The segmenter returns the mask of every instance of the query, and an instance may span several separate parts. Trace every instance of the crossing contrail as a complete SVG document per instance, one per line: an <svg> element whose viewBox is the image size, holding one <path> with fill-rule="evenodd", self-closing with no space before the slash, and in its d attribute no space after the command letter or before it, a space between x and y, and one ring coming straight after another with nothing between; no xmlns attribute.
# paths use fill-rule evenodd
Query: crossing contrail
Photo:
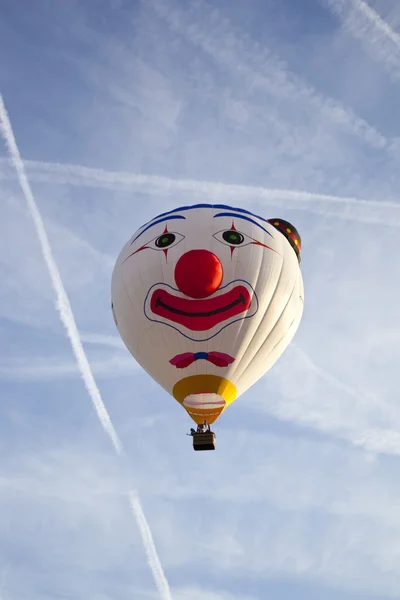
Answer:
<svg viewBox="0 0 400 600"><path fill-rule="evenodd" d="M18 179L37 233L42 254L48 270L56 298L55 304L69 339L83 380L103 429L109 437L118 456L122 457L123 447L102 399L83 346L73 313L58 267L54 258L45 227L33 194L15 138L9 117L1 93L0 95L0 132L5 141L10 159L16 171ZM150 528L144 514L137 491L131 490L129 494L131 508L137 523L156 586L160 593L162 600L172 600L171 592L156 550Z"/></svg>
<svg viewBox="0 0 400 600"><path fill-rule="evenodd" d="M300 190L270 188L262 186L232 184L216 181L175 178L151 174L123 172L89 167L77 164L65 164L27 160L23 163L31 181L63 184L75 186L114 190L123 192L136 191L158 197L161 193L165 203L165 196L180 194L191 194L195 197L212 201L247 202L251 201L273 206L281 205L292 210L303 210L320 215L363 223L380 224L392 227L400 227L400 203L389 200L368 200L359 198L325 194ZM0 158L1 178L10 179L15 175L6 168L5 160Z"/></svg>

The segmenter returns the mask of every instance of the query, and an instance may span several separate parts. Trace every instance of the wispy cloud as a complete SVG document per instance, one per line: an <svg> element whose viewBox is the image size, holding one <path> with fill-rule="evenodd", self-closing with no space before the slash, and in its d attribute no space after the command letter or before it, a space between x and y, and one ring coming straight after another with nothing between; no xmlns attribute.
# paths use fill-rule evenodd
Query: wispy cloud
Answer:
<svg viewBox="0 0 400 600"><path fill-rule="evenodd" d="M88 344L101 345L116 348L126 349L125 345L119 337L106 334L102 334L87 332L81 332L81 341Z"/></svg>
<svg viewBox="0 0 400 600"><path fill-rule="evenodd" d="M17 324L30 326L32 335L35 330L59 332L61 327L58 315L53 308L53 294L47 270L42 258L35 231L32 227L32 221L20 197L20 193L15 183L1 184L0 198L3 227L0 238L0 266L3 284L0 288L0 318ZM92 226L90 236L84 228L80 231L68 224L59 221L59 209L64 207L63 198L56 200L57 195L54 191L51 195L50 204L46 211L46 192L43 191L43 219L62 278L69 295L75 302L75 316L79 324L88 329L107 332L107 326L114 332L108 296L109 278L116 258L104 250L104 239L95 236L97 227ZM94 303L106 314L99 318L99 312L89 308ZM81 298L86 301L86 307L75 300Z"/></svg>
<svg viewBox="0 0 400 600"><path fill-rule="evenodd" d="M7 592L7 581L9 570L10 569L9 565L5 565L0 571L0 600L11 600L11 598Z"/></svg>
<svg viewBox="0 0 400 600"><path fill-rule="evenodd" d="M400 80L400 36L365 0L323 0L323 3L329 7L333 13L339 17L345 30L361 41L371 57L381 63L395 81Z"/></svg>
<svg viewBox="0 0 400 600"><path fill-rule="evenodd" d="M192 586L178 589L175 595L175 600L238 600L239 596L238 595L225 592L220 592L202 587L201 588ZM240 600L256 600L254 596L248 596L250 595L243 596L240 592Z"/></svg>
<svg viewBox="0 0 400 600"><path fill-rule="evenodd" d="M183 10L174 3L168 3L161 0L152 0L145 4L152 8L160 18L164 19L174 31L207 54L223 68L235 73L254 89L258 89L277 99L295 98L298 103L307 104L311 110L317 109L323 117L330 120L359 138L372 147L381 149L388 146L388 142L383 135L363 119L357 116L354 111L337 100L323 95L295 74L291 73L287 66L266 48L247 38L243 39L238 36L228 19L221 16L217 8L212 7L203 2L198 5L192 3L189 9Z"/></svg>
<svg viewBox="0 0 400 600"><path fill-rule="evenodd" d="M364 592L396 595L399 583L398 577L387 577L385 570L399 554L398 546L390 543L400 526L400 515L398 505L399 482L385 472L390 465L383 459L325 438L312 440L298 432L288 437L276 435L270 427L264 426L262 431L247 430L238 423L236 428L224 427L219 437L218 451L204 470L204 463L191 462L191 468L183 473L175 469L168 476L161 467L158 485L151 485L151 492L158 497L159 534L166 550L168 568L177 572L193 569L193 565L214 580L213 589L218 589L215 580L225 581L229 576L231 584L224 589L236 590L242 582L242 591L253 592L249 582L253 580L256 599L263 581L276 577L282 581L287 577L295 577L295 588L301 597L307 582L328 582L338 590L314 591L314 595L303 593L306 598L341 598L341 589ZM355 583L351 575L367 561L371 570ZM204 527L203 522L212 513L212 523ZM140 479L146 479L145 466L140 469ZM215 484L222 473L224 485ZM287 590L282 599L293 597ZM173 443L173 433L168 436L168 443ZM388 543L391 551L382 553Z"/></svg>
<svg viewBox="0 0 400 600"><path fill-rule="evenodd" d="M95 380L82 344L71 306L56 263L54 259L44 225L30 186L3 99L0 94L0 130L7 146L10 158L16 170L19 182L33 220L40 244L44 260L48 268L53 288L57 299L56 306L70 341L82 377L99 419L106 433L109 437L117 454L121 456L123 451L123 447L112 423ZM136 500L131 505L136 519L156 585L163 600L171 600L172 596L155 548L151 532L144 515L137 492L133 491L130 496Z"/></svg>
<svg viewBox="0 0 400 600"><path fill-rule="evenodd" d="M78 365L73 360L69 360L62 357L58 358L53 355L48 357L30 357L25 359L19 358L0 362L0 379L12 381L29 381L33 382L46 381L75 378L81 374ZM102 359L97 358L90 361L90 367L93 373L99 378L114 378L124 376L133 376L137 367L137 363L129 356L115 356Z"/></svg>
<svg viewBox="0 0 400 600"><path fill-rule="evenodd" d="M326 369L318 366L311 356L294 342L289 352L276 367L274 375L281 394L278 398L270 400L265 406L252 399L249 403L255 409L264 411L284 420L300 424L336 438L341 438L372 453L379 453L400 456L400 411L396 404L363 388L358 390L337 377ZM374 423L373 414L379 414L379 422ZM291 380L287 376L287 371L291 371Z"/></svg>

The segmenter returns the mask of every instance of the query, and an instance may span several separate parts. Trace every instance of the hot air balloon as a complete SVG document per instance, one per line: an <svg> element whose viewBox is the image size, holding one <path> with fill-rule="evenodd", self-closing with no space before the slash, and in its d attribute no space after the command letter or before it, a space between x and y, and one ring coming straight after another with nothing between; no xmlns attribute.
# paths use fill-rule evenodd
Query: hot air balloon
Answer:
<svg viewBox="0 0 400 600"><path fill-rule="evenodd" d="M191 428L195 450L215 448L215 435L208 426L216 421L222 412L268 371L288 346L299 326L303 311L303 283L300 267L301 239L296 229L284 219L264 219L247 210L220 204L199 204L178 208L162 213L140 227L125 244L114 266L111 286L113 315L118 330L128 350L145 371L179 402L198 426L197 431Z"/></svg>

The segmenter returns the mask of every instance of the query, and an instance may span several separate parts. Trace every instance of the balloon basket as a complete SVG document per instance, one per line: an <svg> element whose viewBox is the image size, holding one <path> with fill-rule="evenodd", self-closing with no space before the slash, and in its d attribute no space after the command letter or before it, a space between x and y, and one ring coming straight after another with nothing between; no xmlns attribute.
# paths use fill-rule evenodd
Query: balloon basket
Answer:
<svg viewBox="0 0 400 600"><path fill-rule="evenodd" d="M211 450L215 450L216 447L215 442L215 434L212 432L207 432L205 433L197 433L193 434L193 449L196 451Z"/></svg>

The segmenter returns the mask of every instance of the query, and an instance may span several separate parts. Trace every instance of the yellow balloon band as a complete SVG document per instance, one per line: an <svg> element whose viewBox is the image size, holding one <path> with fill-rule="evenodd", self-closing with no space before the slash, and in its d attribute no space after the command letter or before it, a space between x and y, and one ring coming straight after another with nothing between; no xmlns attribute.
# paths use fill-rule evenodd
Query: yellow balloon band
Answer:
<svg viewBox="0 0 400 600"><path fill-rule="evenodd" d="M173 396L178 402L182 403L186 397L192 394L207 393L213 393L217 394L223 398L227 405L234 401L237 393L235 385L228 380L219 376L207 374L200 374L187 377L179 381L174 385L173 392Z"/></svg>
<svg viewBox="0 0 400 600"><path fill-rule="evenodd" d="M228 405L235 400L237 393L236 386L231 382L225 378L214 375L204 374L190 376L180 380L175 385L173 389L173 395L176 400L182 404L189 395L212 393L219 395L225 402L224 406L207 409L200 407L183 406L193 420L197 423L201 423L206 419L209 424L213 423Z"/></svg>

